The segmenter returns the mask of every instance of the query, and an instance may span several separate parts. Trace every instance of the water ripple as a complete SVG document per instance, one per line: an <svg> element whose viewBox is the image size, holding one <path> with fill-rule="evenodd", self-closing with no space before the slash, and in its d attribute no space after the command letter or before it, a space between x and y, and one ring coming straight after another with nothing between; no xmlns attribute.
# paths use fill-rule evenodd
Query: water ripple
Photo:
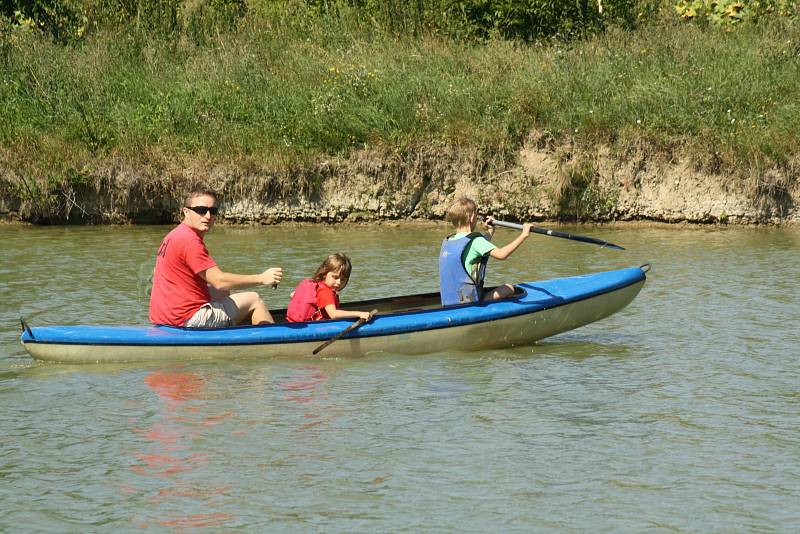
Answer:
<svg viewBox="0 0 800 534"><path fill-rule="evenodd" d="M140 323L146 321L146 303L139 301L137 276L167 228L0 228L5 257L0 273L2 367L0 374L1 429L6 438L0 444L1 530L60 531L376 531L472 532L589 531L792 532L800 522L800 436L796 431L800 397L800 304L795 286L800 272L800 238L797 231L753 229L577 228L627 246L625 255L541 236L532 239L508 261L494 264L490 276L495 282L565 275L651 261L654 266L643 292L626 310L604 321L525 347L472 354L435 353L406 359L387 353L366 358L92 366L49 365L31 362L18 343L20 314L37 323ZM311 273L329 251L344 250L356 266L344 300L435 289L435 255L444 227L365 227L219 228L209 235L209 246L220 264L239 271L281 263L288 274L286 287L262 292L273 307L284 306L292 285ZM86 258L102 250L102 262Z"/></svg>

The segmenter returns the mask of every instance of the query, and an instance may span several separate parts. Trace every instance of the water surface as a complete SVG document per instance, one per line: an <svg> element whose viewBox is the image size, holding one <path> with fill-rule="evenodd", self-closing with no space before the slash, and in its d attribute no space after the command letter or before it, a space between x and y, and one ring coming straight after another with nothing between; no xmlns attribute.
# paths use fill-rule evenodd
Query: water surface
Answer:
<svg viewBox="0 0 800 534"><path fill-rule="evenodd" d="M625 245L624 253L544 236L533 236L509 260L491 264L489 283L530 280L653 263L646 286L631 306L604 321L518 349L477 353L437 353L416 357L381 354L358 359L320 358L128 365L59 365L33 362L18 343L20 315L33 324L145 324L147 315L139 280L168 227L0 227L3 248L0 265L0 435L0 531L155 531L496 532L564 531L795 532L800 524L800 298L800 231L792 229L684 228L626 226L565 228ZM285 307L292 286L311 273L327 253L341 249L352 257L355 269L343 301L436 290L436 256L445 226L283 226L214 229L206 238L211 252L225 271L254 272L280 264L287 282L276 290L259 290L271 307ZM506 243L516 232L499 228L496 240Z"/></svg>

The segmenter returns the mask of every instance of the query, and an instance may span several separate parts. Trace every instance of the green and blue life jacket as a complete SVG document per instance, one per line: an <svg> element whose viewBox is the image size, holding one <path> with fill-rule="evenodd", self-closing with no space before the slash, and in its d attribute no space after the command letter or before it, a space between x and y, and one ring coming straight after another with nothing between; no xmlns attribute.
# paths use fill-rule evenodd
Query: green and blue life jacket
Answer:
<svg viewBox="0 0 800 534"><path fill-rule="evenodd" d="M480 301L483 295L483 285L489 254L481 257L475 279L466 269L464 265L465 256L469 246L475 238L483 236L478 232L474 232L453 241L446 237L441 246L439 259L440 293L441 301L444 306Z"/></svg>

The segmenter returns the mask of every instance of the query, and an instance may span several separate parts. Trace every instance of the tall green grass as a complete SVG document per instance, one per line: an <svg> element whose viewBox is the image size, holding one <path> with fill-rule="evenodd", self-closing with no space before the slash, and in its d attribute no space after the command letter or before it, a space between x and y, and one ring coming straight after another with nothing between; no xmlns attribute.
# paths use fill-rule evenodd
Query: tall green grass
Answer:
<svg viewBox="0 0 800 534"><path fill-rule="evenodd" d="M145 164L162 159L231 163L266 172L278 171L363 149L409 151L432 143L511 153L535 130L556 142L567 141L585 147L606 144L623 156L633 149L688 158L710 170L744 176L772 168L800 168L797 126L800 120L800 29L793 19L775 17L770 23L742 26L733 31L660 20L629 31L617 26L579 41L548 41L530 44L497 38L467 42L430 33L400 35L359 19L356 12L327 17L299 7L278 9L266 2L248 10L234 31L214 33L202 44L183 35L145 38L125 25L97 30L77 44L65 46L36 33L0 22L0 162L21 172L51 180L90 175L96 162L117 158Z"/></svg>

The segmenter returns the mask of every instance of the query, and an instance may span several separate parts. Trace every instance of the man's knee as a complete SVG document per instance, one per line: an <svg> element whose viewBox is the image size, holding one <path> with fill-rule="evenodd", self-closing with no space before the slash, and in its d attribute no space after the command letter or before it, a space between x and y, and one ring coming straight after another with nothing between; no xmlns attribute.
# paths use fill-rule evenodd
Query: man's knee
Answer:
<svg viewBox="0 0 800 534"><path fill-rule="evenodd" d="M254 292L245 292L232 295L232 297L240 308L244 310L251 311L260 307L265 307L265 304L258 293Z"/></svg>
<svg viewBox="0 0 800 534"><path fill-rule="evenodd" d="M267 309L266 303L263 300L258 293L253 292L254 298L253 296L252 309L253 311L262 309L265 310Z"/></svg>
<svg viewBox="0 0 800 534"><path fill-rule="evenodd" d="M263 312L266 310L266 306L258 293L254 292L233 293L230 298L234 301L237 308L237 312L234 321L238 325L253 315L253 313Z"/></svg>

